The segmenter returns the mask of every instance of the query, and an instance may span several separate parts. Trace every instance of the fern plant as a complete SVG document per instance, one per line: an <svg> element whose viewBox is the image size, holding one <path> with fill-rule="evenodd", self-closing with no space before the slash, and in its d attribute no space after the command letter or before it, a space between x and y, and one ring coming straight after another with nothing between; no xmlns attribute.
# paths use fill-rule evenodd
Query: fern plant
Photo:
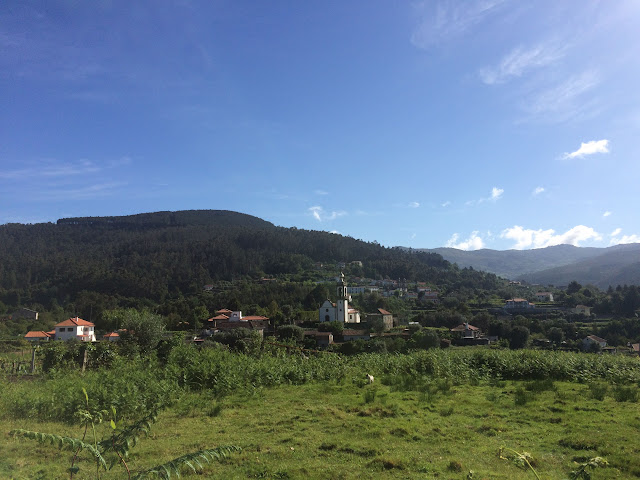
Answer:
<svg viewBox="0 0 640 480"><path fill-rule="evenodd" d="M125 426L117 420L116 410L113 406L110 411L91 411L87 391L83 388L86 408L79 409L76 414L84 428L82 438L65 437L55 434L38 432L21 429L15 429L9 432L11 437L33 440L44 445L51 445L61 450L71 450L75 452L68 470L71 479L80 470L75 464L79 454L85 451L95 459L96 469L95 478L99 480L101 471L107 471L119 464L126 470L128 480L140 480L154 478L169 480L173 475L180 477L181 471L187 468L195 473L203 469L206 463L224 458L230 453L241 451L240 447L232 445L192 452L146 470L136 473L131 472L127 462L130 449L136 445L142 435L147 435L159 412L155 409L133 424ZM109 417L110 434L97 441L96 426ZM91 427L93 443L87 442L85 437Z"/></svg>

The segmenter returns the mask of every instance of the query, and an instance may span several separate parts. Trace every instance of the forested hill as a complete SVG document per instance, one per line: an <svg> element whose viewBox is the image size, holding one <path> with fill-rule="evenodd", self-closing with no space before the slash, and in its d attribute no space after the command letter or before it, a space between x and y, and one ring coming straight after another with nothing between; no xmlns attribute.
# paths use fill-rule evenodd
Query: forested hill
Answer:
<svg viewBox="0 0 640 480"><path fill-rule="evenodd" d="M166 211L123 216L95 217L82 217L64 218L57 221L57 225L107 225L120 228L133 227L140 227L153 228L169 226L205 226L228 227L233 226L263 228L274 227L273 224L257 217L241 213L223 210L189 210L176 212Z"/></svg>
<svg viewBox="0 0 640 480"><path fill-rule="evenodd" d="M473 288L495 289L500 281L495 275L466 269L460 270L437 254L420 252L412 253L331 233L278 227L257 218L232 212L208 211L164 212L121 217L63 219L56 223L27 225L11 224L0 226L0 300L9 308L20 306L48 309L58 305L80 304L80 297L86 305L120 306L157 305L171 300L201 293L203 285L220 281L254 280L266 275L276 276L288 274L298 281L318 279L314 266L316 262L328 263L362 261L363 267L349 266L352 275L374 278L387 278L426 281L438 285Z"/></svg>

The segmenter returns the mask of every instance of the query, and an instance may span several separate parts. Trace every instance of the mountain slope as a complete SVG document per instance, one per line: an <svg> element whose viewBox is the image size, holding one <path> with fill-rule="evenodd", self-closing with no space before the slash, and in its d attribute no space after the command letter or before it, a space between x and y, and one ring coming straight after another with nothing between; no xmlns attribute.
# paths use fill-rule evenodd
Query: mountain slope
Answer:
<svg viewBox="0 0 640 480"><path fill-rule="evenodd" d="M445 259L462 267L468 267L493 273L508 278L543 284L565 285L574 280L584 284L590 283L605 288L611 285L636 284L640 283L640 244L628 244L605 248L579 247L568 245L561 245L538 249L501 251L486 249L466 251L449 248L425 249L427 251L441 254Z"/></svg>
<svg viewBox="0 0 640 480"><path fill-rule="evenodd" d="M602 288L610 286L640 284L640 244L631 244L607 249L599 256L582 260L572 264L527 274L520 276L523 280L534 283L561 285L566 285L574 279L583 284L592 284Z"/></svg>
<svg viewBox="0 0 640 480"><path fill-rule="evenodd" d="M441 248L431 249L426 251L440 254L447 260L453 263L457 263L460 267L468 267L493 273L507 278L516 279L526 273L534 272L546 269L570 264L583 259L596 256L601 253L601 249L593 248L581 248L568 245L560 245L546 248L526 250L510 250L502 251L487 249L465 251L452 248Z"/></svg>

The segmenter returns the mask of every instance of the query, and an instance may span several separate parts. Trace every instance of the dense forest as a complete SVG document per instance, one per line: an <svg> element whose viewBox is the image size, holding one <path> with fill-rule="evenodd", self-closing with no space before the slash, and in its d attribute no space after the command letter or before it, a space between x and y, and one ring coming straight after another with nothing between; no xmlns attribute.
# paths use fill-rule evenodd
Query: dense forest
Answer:
<svg viewBox="0 0 640 480"><path fill-rule="evenodd" d="M160 313L189 321L200 306L209 311L228 304L269 306L273 302L295 308L313 310L333 290L314 282L319 276L314 270L317 263L346 263L350 275L378 279L386 278L428 282L451 290L472 289L495 290L504 283L496 276L471 269L460 269L437 254L405 251L326 232L277 227L259 218L233 212L207 210L203 211L163 212L120 217L69 218L53 223L27 225L11 224L0 226L0 315L22 306L37 310L70 312L95 321L100 319L102 311L119 307L152 308ZM205 284L215 284L216 290L206 297L201 294ZM262 284L258 281L264 277L277 278L283 281Z"/></svg>

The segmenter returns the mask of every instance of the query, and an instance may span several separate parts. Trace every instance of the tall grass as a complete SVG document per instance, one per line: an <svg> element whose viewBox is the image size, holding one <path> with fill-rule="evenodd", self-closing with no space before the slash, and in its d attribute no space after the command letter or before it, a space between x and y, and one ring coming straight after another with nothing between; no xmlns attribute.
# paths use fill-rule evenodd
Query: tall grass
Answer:
<svg viewBox="0 0 640 480"><path fill-rule="evenodd" d="M135 417L153 405L173 402L183 391L208 391L215 397L221 397L232 393L282 385L297 385L318 381L333 381L339 383L352 378L363 378L366 373L381 377L394 377L399 381L424 385L417 391L426 391L432 380L444 379L456 382L476 383L480 378L491 381L514 380L579 381L590 384L596 381L618 385L632 385L640 382L640 360L631 357L525 350L518 351L475 349L421 351L403 355L370 353L351 356L328 354L307 357L268 354L256 355L232 353L222 350L180 345L172 349L165 366L151 358L132 360L117 358L107 367L82 373L69 369L57 370L30 382L0 382L0 411L10 416L70 420L81 400L76 393L83 386L100 409L115 406L124 417ZM623 392L618 397L632 400L633 395Z"/></svg>

